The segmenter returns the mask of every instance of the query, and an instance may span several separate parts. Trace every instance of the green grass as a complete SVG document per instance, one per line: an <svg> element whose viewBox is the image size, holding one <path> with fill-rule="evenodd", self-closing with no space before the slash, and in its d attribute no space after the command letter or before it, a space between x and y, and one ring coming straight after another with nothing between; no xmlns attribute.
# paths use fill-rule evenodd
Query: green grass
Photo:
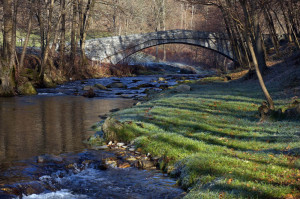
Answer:
<svg viewBox="0 0 300 199"><path fill-rule="evenodd" d="M40 36L37 34L32 33L30 36L30 37L29 41L28 46L33 47L40 47ZM22 47L24 45L24 41L26 37L26 33L24 32L17 31L16 36L16 46L18 47ZM3 39L3 34L0 34L0 40L2 43ZM23 40L21 43L21 39Z"/></svg>
<svg viewBox="0 0 300 199"><path fill-rule="evenodd" d="M256 82L240 83L212 83L203 85L203 81L192 84L192 91L187 93L175 94L168 92L161 94L155 99L138 106L115 113L114 117L122 121L134 121L126 126L126 129L132 139L134 134L137 145L146 153L150 153L154 156L164 157L160 165L163 170L178 178L178 183L189 192L186 198L285 198L289 196L300 197L300 159L300 125L299 121L281 121L258 123L258 108L264 99L259 87ZM284 107L290 100L283 97L278 89L270 87L270 91L275 97L276 107ZM140 122L144 125L134 125Z"/></svg>

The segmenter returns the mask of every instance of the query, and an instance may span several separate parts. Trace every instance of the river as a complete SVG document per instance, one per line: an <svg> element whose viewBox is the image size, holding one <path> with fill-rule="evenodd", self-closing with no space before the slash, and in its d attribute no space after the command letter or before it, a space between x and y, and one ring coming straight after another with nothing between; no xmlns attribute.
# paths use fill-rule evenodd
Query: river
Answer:
<svg viewBox="0 0 300 199"><path fill-rule="evenodd" d="M172 198L184 191L174 187L176 182L154 171L142 171L132 168L122 170L113 168L108 171L96 170L91 166L78 173L71 172L59 179L54 173L60 172L60 168L56 168L52 173L44 172L25 174L19 171L30 170L36 170L35 157L44 154L51 154L56 155L72 153L79 154L89 147L82 142L94 133L90 128L95 123L100 120L99 116L107 115L112 109L122 109L133 106L136 101L144 97L146 89L158 89L162 85L173 86L178 78L167 76L165 81L159 82L158 76L145 76L140 77L108 78L69 82L52 89L38 89L38 96L30 96L7 98L0 98L0 188L5 191L6 184L13 187L20 183L30 183L34 180L44 183L45 179L51 179L47 184L51 181L58 181L59 186L55 186L50 189L44 189L36 192L41 195L29 195L28 198L99 198L98 195L103 192L101 198ZM107 85L113 82L120 82L127 86L123 88L113 88L106 90L95 90L96 98L85 98L81 96L84 92L84 87L99 84ZM78 185L84 183L89 191L84 188L78 190ZM150 84L139 88L135 87L143 84ZM94 184L101 183L101 189ZM192 79L197 76L187 76ZM25 197L24 193L18 193ZM177 193L175 195L169 192Z"/></svg>

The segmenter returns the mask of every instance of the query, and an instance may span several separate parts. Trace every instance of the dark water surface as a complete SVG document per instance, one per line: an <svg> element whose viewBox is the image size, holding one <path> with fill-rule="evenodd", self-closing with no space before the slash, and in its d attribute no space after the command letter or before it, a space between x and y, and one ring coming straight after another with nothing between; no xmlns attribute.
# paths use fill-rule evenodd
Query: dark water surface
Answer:
<svg viewBox="0 0 300 199"><path fill-rule="evenodd" d="M134 101L130 99L102 99L96 98L90 99L79 96L34 96L30 97L0 98L0 164L18 160L26 159L35 156L43 154L58 154L66 152L78 152L88 147L83 144L83 140L89 137L93 132L88 130L94 123L100 120L98 116L108 113L111 109L131 107Z"/></svg>

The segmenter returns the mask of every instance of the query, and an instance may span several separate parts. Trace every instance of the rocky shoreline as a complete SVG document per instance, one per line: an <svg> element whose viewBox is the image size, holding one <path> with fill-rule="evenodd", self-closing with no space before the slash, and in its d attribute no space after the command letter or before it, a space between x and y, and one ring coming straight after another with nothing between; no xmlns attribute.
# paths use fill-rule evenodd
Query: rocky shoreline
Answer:
<svg viewBox="0 0 300 199"><path fill-rule="evenodd" d="M55 192L64 188L57 182L69 176L79 174L89 169L92 169L100 171L111 171L115 170L120 172L120 169L129 172L128 169L132 169L136 168L140 170L156 171L159 164L159 157L152 157L151 154L142 154L140 148L136 148L133 144L126 145L123 143L117 142L119 143L110 143L105 147L94 147L94 149L90 149L78 154L70 153L72 154L63 154L58 156L52 155L46 155L38 156L24 162L18 163L12 167L9 172L12 178L18 176L18 179L22 178L24 180L9 184L0 184L0 198L5 198L9 199L17 197L23 198L22 197L34 194L39 194L51 192ZM182 198L186 194L182 191L176 195L176 198ZM168 175L162 175L166 177Z"/></svg>

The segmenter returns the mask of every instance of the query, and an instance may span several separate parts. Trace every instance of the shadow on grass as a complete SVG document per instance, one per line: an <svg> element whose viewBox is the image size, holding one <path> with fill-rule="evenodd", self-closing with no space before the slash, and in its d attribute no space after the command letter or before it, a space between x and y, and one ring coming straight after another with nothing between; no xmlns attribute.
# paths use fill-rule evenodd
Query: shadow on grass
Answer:
<svg viewBox="0 0 300 199"><path fill-rule="evenodd" d="M239 195L246 198L258 198L271 199L275 198L271 195L266 193L262 193L259 191L257 191L251 187L243 186L242 185L238 186L237 185L235 186L228 184L216 184L218 185L208 186L203 186L205 187L200 190L206 191L223 193L225 192L234 193L238 192L238 196ZM223 196L226 198L226 195Z"/></svg>

